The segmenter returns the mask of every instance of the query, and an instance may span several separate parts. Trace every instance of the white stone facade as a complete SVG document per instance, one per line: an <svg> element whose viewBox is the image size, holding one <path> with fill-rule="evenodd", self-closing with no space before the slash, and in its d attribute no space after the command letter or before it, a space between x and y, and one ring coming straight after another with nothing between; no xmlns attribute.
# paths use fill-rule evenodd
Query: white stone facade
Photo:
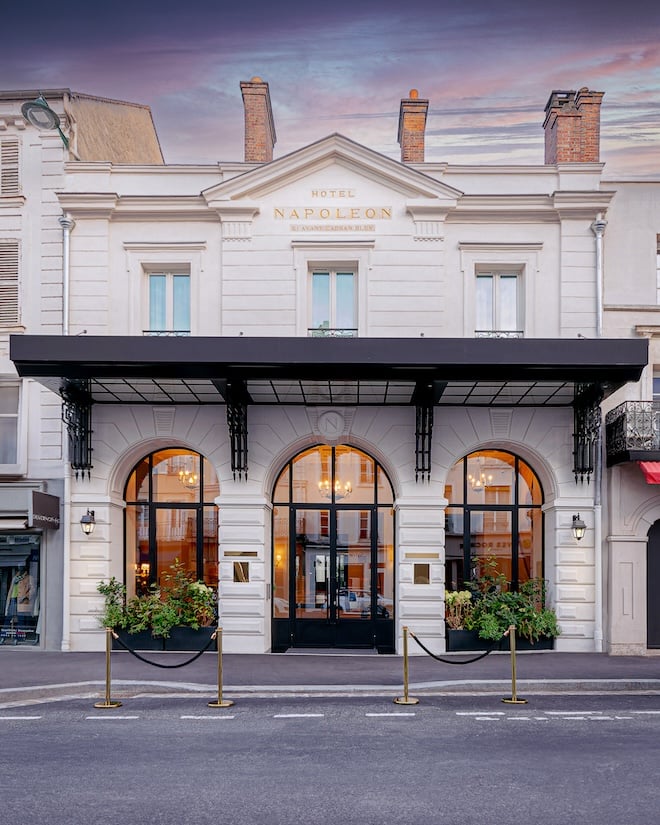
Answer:
<svg viewBox="0 0 660 825"><path fill-rule="evenodd" d="M518 275L520 333L526 338L595 338L602 313L604 338L647 336L651 341L650 364L641 383L627 386L605 402L605 411L625 400L649 400L660 333L655 244L660 227L660 183L603 182L600 163L566 163L521 167L454 167L449 164L401 164L335 134L270 164L237 163L214 166L125 165L71 160L46 177L42 164L62 159L61 147L26 147L25 176L34 176L33 192L41 188L48 208L22 225L34 235L24 243L21 328L0 330L0 374L16 376L7 351L8 333L61 333L62 237L58 216L71 218L69 335L141 336L149 326L146 272L178 265L190 273L192 336L307 337L310 321L310 269L351 269L357 280L357 335L362 338L474 338L476 327L476 273L512 271ZM95 405L93 416L93 466L90 478L72 479L64 467L59 397L28 380L23 390L22 477L66 479L61 646L75 650L102 650L97 582L112 575L124 579L124 486L136 462L157 448L176 446L197 450L210 461L218 476L220 603L226 652L262 653L271 650L272 488L284 464L304 448L323 443L346 443L374 457L387 472L395 494L395 642L400 653L403 626L411 626L435 651L443 651L445 480L453 464L473 450L495 448L510 451L530 464L543 486L544 573L561 626L558 651L646 652L646 535L660 515L660 497L632 463L617 465L603 473L602 507L595 502L593 485L575 483L572 464L573 413L570 407L436 407L430 483L415 482L415 407L352 407L340 410L340 442L318 430L323 407L251 406L249 413L249 479L233 479L224 408L212 406ZM597 282L595 219L607 219L602 308ZM232 582L232 551L250 551L250 582ZM15 211L27 206L0 201L0 238L14 233ZM88 508L95 511L97 526L92 536L83 536L77 524ZM429 562L430 584L414 584L412 560ZM577 511L588 525L585 539L577 543L570 528Z"/></svg>

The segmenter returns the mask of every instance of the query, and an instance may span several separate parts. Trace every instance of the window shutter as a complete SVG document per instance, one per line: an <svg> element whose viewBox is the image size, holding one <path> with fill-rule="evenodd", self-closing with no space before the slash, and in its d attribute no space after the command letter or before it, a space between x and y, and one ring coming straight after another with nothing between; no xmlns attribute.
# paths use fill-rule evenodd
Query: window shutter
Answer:
<svg viewBox="0 0 660 825"><path fill-rule="evenodd" d="M20 194L19 183L19 144L17 140L2 140L0 143L0 196L8 196Z"/></svg>
<svg viewBox="0 0 660 825"><path fill-rule="evenodd" d="M18 242L0 242L0 326L9 326L18 324Z"/></svg>

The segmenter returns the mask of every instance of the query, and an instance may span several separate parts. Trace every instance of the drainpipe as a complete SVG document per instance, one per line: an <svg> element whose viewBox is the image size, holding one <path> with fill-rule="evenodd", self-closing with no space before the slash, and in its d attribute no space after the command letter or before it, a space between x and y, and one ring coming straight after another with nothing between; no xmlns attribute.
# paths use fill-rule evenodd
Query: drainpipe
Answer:
<svg viewBox="0 0 660 825"><path fill-rule="evenodd" d="M601 339L603 331L603 235L608 222L603 218L602 213L598 213L595 220L591 226L596 238L596 337Z"/></svg>
<svg viewBox="0 0 660 825"><path fill-rule="evenodd" d="M603 652L603 570L602 549L603 545L602 530L602 485L603 481L602 466L602 422L600 422L595 446L594 487L594 549L595 601L594 644L595 652ZM596 243L596 337L601 339L603 332L603 284L604 280L603 255L603 237L607 222L599 212L591 227L595 235Z"/></svg>
<svg viewBox="0 0 660 825"><path fill-rule="evenodd" d="M70 647L70 599L71 537L71 478L69 465L65 456L64 466L63 536L63 579L62 590L63 602L61 651L68 651ZM70 233L76 223L68 215L61 215L58 220L62 229L62 333L65 337L69 334L70 294Z"/></svg>
<svg viewBox="0 0 660 825"><path fill-rule="evenodd" d="M62 335L69 335L70 291L70 234L75 224L74 220L67 215L61 215L58 220L62 229L62 242L63 246L62 259Z"/></svg>

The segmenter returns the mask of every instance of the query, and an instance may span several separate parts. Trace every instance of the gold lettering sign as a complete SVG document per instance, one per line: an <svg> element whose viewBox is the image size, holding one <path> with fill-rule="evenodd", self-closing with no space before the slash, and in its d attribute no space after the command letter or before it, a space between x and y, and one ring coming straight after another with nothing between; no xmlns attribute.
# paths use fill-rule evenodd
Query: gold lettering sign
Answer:
<svg viewBox="0 0 660 825"><path fill-rule="evenodd" d="M319 221L337 220L341 221L352 220L390 220L392 216L392 206L372 206L358 207L336 206L320 207L306 206L282 207L274 207L273 216L276 220L308 220Z"/></svg>

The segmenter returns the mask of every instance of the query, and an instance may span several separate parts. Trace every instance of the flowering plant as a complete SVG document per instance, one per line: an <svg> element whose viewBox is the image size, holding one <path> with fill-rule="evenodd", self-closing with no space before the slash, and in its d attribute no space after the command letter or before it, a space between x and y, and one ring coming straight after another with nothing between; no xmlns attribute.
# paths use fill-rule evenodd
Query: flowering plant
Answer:
<svg viewBox="0 0 660 825"><path fill-rule="evenodd" d="M445 591L445 620L448 627L452 629L466 629L465 625L469 618L473 610L472 593L466 589L459 591Z"/></svg>
<svg viewBox="0 0 660 825"><path fill-rule="evenodd" d="M153 583L147 593L127 599L126 587L113 577L108 583L100 582L96 589L105 597L104 611L99 618L102 626L126 630L131 634L149 629L154 637L170 637L171 629L176 626L186 626L196 629L214 624L217 616L217 591L195 578L177 558L168 571L163 573L161 586Z"/></svg>

